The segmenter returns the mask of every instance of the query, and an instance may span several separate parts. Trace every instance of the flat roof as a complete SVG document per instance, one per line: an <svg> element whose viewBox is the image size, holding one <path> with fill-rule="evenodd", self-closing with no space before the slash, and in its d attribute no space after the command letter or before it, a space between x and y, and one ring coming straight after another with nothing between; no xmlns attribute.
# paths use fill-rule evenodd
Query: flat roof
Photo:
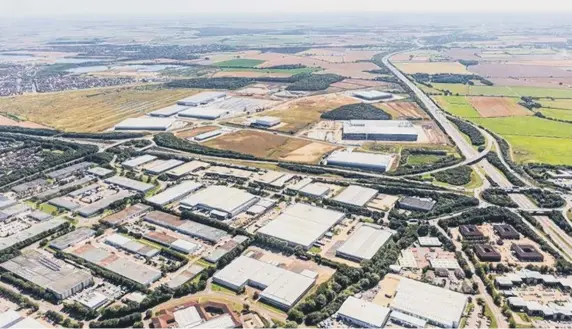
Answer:
<svg viewBox="0 0 572 329"><path fill-rule="evenodd" d="M364 206L378 194L377 190L360 186L354 185L350 185L340 193L335 196L334 200L342 203L360 207Z"/></svg>
<svg viewBox="0 0 572 329"><path fill-rule="evenodd" d="M420 245L420 246L427 247L437 247L442 245L441 241L436 237L418 237L418 241Z"/></svg>
<svg viewBox="0 0 572 329"><path fill-rule="evenodd" d="M389 155L369 153L359 152L335 151L331 155L327 157L327 163L332 165L347 166L359 166L377 168L379 167L388 168L390 167L393 161L393 157Z"/></svg>
<svg viewBox="0 0 572 329"><path fill-rule="evenodd" d="M390 315L390 318L396 320L396 321L406 323L414 326L418 328L425 328L427 322L423 320L413 316L408 315L404 313L397 311L392 311Z"/></svg>
<svg viewBox="0 0 572 329"><path fill-rule="evenodd" d="M229 284L233 287L241 287L247 284L251 284L263 288L263 290L260 296L279 303L288 307L293 306L306 292L315 283L315 279L310 278L305 276L255 259L244 256L239 256L224 268L215 274L213 278L219 282Z"/></svg>
<svg viewBox="0 0 572 329"><path fill-rule="evenodd" d="M100 187L101 185L97 183L94 183L89 185L74 191L73 191L67 194L72 197L76 197L85 193L89 191L94 190Z"/></svg>
<svg viewBox="0 0 572 329"><path fill-rule="evenodd" d="M166 171L174 168L184 163L183 161L175 159L170 159L168 160L159 160L160 162L156 164L151 167L145 169L145 171L150 173L153 174L160 174Z"/></svg>
<svg viewBox="0 0 572 329"><path fill-rule="evenodd" d="M399 205L402 206L410 207L419 209L429 211L433 208L436 203L436 201L432 200L433 199L414 197L403 197L403 198L399 200Z"/></svg>
<svg viewBox="0 0 572 329"><path fill-rule="evenodd" d="M290 206L283 211L279 216L260 229L258 232L270 236L295 244L310 248L315 241L321 237L333 226L345 217L344 213L318 207L298 203Z"/></svg>
<svg viewBox="0 0 572 329"><path fill-rule="evenodd" d="M393 95L391 93L383 92L375 90L359 90L353 92L353 95L365 98L371 98L388 97Z"/></svg>
<svg viewBox="0 0 572 329"><path fill-rule="evenodd" d="M24 230L16 232L16 233L7 237L0 238L0 251L10 247L17 243L25 240L35 236L46 231L53 229L67 222L67 221L61 218L53 218L48 220L40 222Z"/></svg>
<svg viewBox="0 0 572 329"><path fill-rule="evenodd" d="M94 165L93 163L89 162L81 162L67 167L47 173L46 174L48 177L57 179L63 176L66 176L75 172L81 170L88 168Z"/></svg>
<svg viewBox="0 0 572 329"><path fill-rule="evenodd" d="M119 123L114 126L114 130L168 130L176 121L176 119L172 118L143 117L138 118L130 118L126 119Z"/></svg>
<svg viewBox="0 0 572 329"><path fill-rule="evenodd" d="M131 167L131 168L139 166L157 159L157 157L152 155L145 154L137 157L131 158L121 163L121 165L127 167Z"/></svg>
<svg viewBox="0 0 572 329"><path fill-rule="evenodd" d="M201 103L211 101L218 98L224 97L228 94L224 92L206 91L208 92L202 92L182 99L177 102L187 102L200 104Z"/></svg>
<svg viewBox="0 0 572 329"><path fill-rule="evenodd" d="M79 208L80 206L79 204L62 196L63 197L59 197L49 200L48 203L57 207L66 209L72 211Z"/></svg>
<svg viewBox="0 0 572 329"><path fill-rule="evenodd" d="M456 327L459 323L467 302L467 296L450 290L402 277L397 287L397 292L395 297L391 303L390 308L410 315L414 315L425 320L443 324L452 327Z"/></svg>
<svg viewBox="0 0 572 329"><path fill-rule="evenodd" d="M43 192L36 195L36 198L43 200L51 198L51 197L61 193L63 191L67 191L79 188L82 185L92 181L94 178L87 176L80 179L76 179L66 184L57 186L57 187L49 189Z"/></svg>
<svg viewBox="0 0 572 329"><path fill-rule="evenodd" d="M105 209L110 205L115 202L119 201L132 196L133 194L132 192L123 190L113 195L104 198L98 201L81 208L76 211L83 217L88 217L101 211Z"/></svg>
<svg viewBox="0 0 572 329"><path fill-rule="evenodd" d="M46 179L40 178L34 180L16 185L15 186L11 188L11 190L17 193L22 193L35 188L48 185L49 183Z"/></svg>
<svg viewBox="0 0 572 329"><path fill-rule="evenodd" d="M179 112L188 109L188 106L181 105L177 104L169 106L168 106L154 111L149 113L149 115L154 116L171 116L178 113Z"/></svg>
<svg viewBox="0 0 572 329"><path fill-rule="evenodd" d="M210 164L201 161L193 160L193 161L183 164L168 171L167 170L167 174L177 177L179 177L202 168L206 168L210 167Z"/></svg>
<svg viewBox="0 0 572 329"><path fill-rule="evenodd" d="M50 242L50 247L60 250L62 250L81 242L89 238L90 237L95 235L95 231L89 228L85 227L81 227L55 239Z"/></svg>
<svg viewBox="0 0 572 329"><path fill-rule="evenodd" d="M391 311L389 308L383 307L373 303L350 296L344 301L337 313L343 316L354 319L375 328L382 328L386 321Z"/></svg>
<svg viewBox="0 0 572 329"><path fill-rule="evenodd" d="M146 199L149 202L161 206L165 205L181 198L197 190L203 186L203 184L193 181L187 180L168 188L160 193Z"/></svg>
<svg viewBox="0 0 572 329"><path fill-rule="evenodd" d="M253 175L253 172L245 170L234 168L225 167L219 166L211 166L207 171L208 174L218 175L225 176L234 177L243 179L247 179Z"/></svg>
<svg viewBox="0 0 572 329"><path fill-rule="evenodd" d="M337 249L337 253L341 253L341 254L362 260L370 260L389 239L393 233L391 231L382 229L380 226L368 224L363 224Z"/></svg>
<svg viewBox="0 0 572 329"><path fill-rule="evenodd" d="M459 269L461 268L457 260L456 259L446 258L433 258L429 259L430 266L436 269L442 268L447 269Z"/></svg>
<svg viewBox="0 0 572 329"><path fill-rule="evenodd" d="M343 122L343 134L350 134L395 135L416 135L420 134L410 121L390 120L352 120Z"/></svg>
<svg viewBox="0 0 572 329"><path fill-rule="evenodd" d="M299 192L305 194L313 196L322 197L326 196L329 191L330 191L330 187L321 183L310 183L299 190Z"/></svg>
<svg viewBox="0 0 572 329"><path fill-rule="evenodd" d="M113 176L105 180L106 183L111 184L117 185L125 188L135 190L135 191L144 193L154 188L154 185L131 179L121 176Z"/></svg>
<svg viewBox="0 0 572 329"><path fill-rule="evenodd" d="M145 212L152 208L147 205L141 203L137 203L118 212L110 215L102 219L102 221L114 226L120 224L125 221L129 219L133 216L137 216Z"/></svg>
<svg viewBox="0 0 572 329"><path fill-rule="evenodd" d="M20 328L24 329L33 328L35 329L40 328L46 328L46 326L31 317L22 316L17 312L13 310L9 309L6 312L0 313L0 328Z"/></svg>
<svg viewBox="0 0 572 329"><path fill-rule="evenodd" d="M178 113L178 116L183 117L187 117L207 119L216 119L230 112L229 110L219 109L205 108L197 107L193 107Z"/></svg>
<svg viewBox="0 0 572 329"><path fill-rule="evenodd" d="M249 204L257 201L258 197L240 189L225 186L213 185L193 194L182 201L181 200L181 205L192 208L198 206L205 207L210 209L222 211L233 215L241 208Z"/></svg>
<svg viewBox="0 0 572 329"><path fill-rule="evenodd" d="M152 211L145 216L144 220L188 235L206 240L211 242L216 243L228 235L225 231L200 223L187 220L182 220L178 217L170 214L158 211Z"/></svg>
<svg viewBox="0 0 572 329"><path fill-rule="evenodd" d="M88 171L88 173L95 175L99 177L102 177L110 174L113 173L113 170L101 167L93 167L95 168L90 168Z"/></svg>

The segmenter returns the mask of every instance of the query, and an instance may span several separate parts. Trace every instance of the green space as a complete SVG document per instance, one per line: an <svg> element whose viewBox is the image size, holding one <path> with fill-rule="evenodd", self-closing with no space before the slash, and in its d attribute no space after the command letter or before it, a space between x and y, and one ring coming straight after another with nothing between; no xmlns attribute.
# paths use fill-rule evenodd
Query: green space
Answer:
<svg viewBox="0 0 572 329"><path fill-rule="evenodd" d="M207 268L208 267L212 266L214 265L210 263L201 258L201 259L198 260L194 263L196 264L203 267Z"/></svg>
<svg viewBox="0 0 572 329"><path fill-rule="evenodd" d="M271 73L281 73L293 75L303 73L310 73L315 72L321 70L317 68L311 68L307 67L307 68L283 69L256 68L248 67L244 68L236 67L223 67L221 71L230 72L248 72Z"/></svg>
<svg viewBox="0 0 572 329"><path fill-rule="evenodd" d="M498 324L494 315L492 311L487 303L485 303L484 306L484 315L490 320L490 324L489 328L498 328Z"/></svg>
<svg viewBox="0 0 572 329"><path fill-rule="evenodd" d="M465 95L502 96L519 97L523 96L540 97L563 98L572 98L572 90L566 89L547 88L519 86L482 86L476 85L472 86L463 84L453 84L433 83L433 88L441 90L447 90L454 94Z"/></svg>
<svg viewBox="0 0 572 329"><path fill-rule="evenodd" d="M314 246L310 248L309 251L310 253L319 254L321 252L321 248L317 247L318 246Z"/></svg>
<svg viewBox="0 0 572 329"><path fill-rule="evenodd" d="M424 154L412 154L407 157L407 164L412 165L432 164L443 158L443 157L438 155Z"/></svg>
<svg viewBox="0 0 572 329"><path fill-rule="evenodd" d="M488 118L471 118L470 120L501 135L517 135L535 137L546 137L563 138L572 139L572 126L567 123L558 122L544 119L533 116L523 116L521 117L510 117Z"/></svg>
<svg viewBox="0 0 572 329"><path fill-rule="evenodd" d="M471 180L467 185L466 183L465 188L469 189L473 189L481 187L483 185L483 181L481 177L476 171L477 170L473 170L471 174Z"/></svg>
<svg viewBox="0 0 572 329"><path fill-rule="evenodd" d="M572 221L572 209L570 209L567 211L567 215L568 219Z"/></svg>
<svg viewBox="0 0 572 329"><path fill-rule="evenodd" d="M545 117L560 120L568 121L572 121L572 110L560 109L547 109L543 108L539 110Z"/></svg>
<svg viewBox="0 0 572 329"><path fill-rule="evenodd" d="M256 66L265 62L264 60L248 59L231 59L233 60L229 60L220 62L213 64L216 66L230 68L252 68Z"/></svg>
<svg viewBox="0 0 572 329"><path fill-rule="evenodd" d="M477 118L481 117L477 110L469 103L465 96L435 96L434 98L441 107L445 111L453 115L465 118L469 118L473 117Z"/></svg>
<svg viewBox="0 0 572 329"><path fill-rule="evenodd" d="M212 283L211 286L212 291L233 295L237 295L236 292L232 290L215 283Z"/></svg>
<svg viewBox="0 0 572 329"><path fill-rule="evenodd" d="M38 209L46 213L50 214L54 214L58 212L58 208L57 207L50 204L44 203L40 205Z"/></svg>
<svg viewBox="0 0 572 329"><path fill-rule="evenodd" d="M543 108L563 109L568 110L572 110L572 99L558 99L556 100L544 100L540 101L541 104Z"/></svg>

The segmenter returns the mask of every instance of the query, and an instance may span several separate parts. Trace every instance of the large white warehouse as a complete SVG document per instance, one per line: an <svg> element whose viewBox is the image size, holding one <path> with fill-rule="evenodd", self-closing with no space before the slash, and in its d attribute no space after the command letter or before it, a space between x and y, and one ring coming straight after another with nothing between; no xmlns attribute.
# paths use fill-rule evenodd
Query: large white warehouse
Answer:
<svg viewBox="0 0 572 329"><path fill-rule="evenodd" d="M258 202L259 198L245 191L235 188L224 186L214 185L191 195L182 201L180 206L184 208L205 210L216 217L227 218L231 218L245 211L251 206Z"/></svg>
<svg viewBox="0 0 572 329"><path fill-rule="evenodd" d="M190 106L194 106L205 105L219 99L226 97L227 94L224 92L203 92L198 94L182 99L177 102L177 105Z"/></svg>
<svg viewBox="0 0 572 329"><path fill-rule="evenodd" d="M148 130L159 131L165 131L169 130L176 121L174 118L167 118L145 117L138 118L129 118L114 126L114 130L123 130L144 131Z"/></svg>
<svg viewBox="0 0 572 329"><path fill-rule="evenodd" d="M326 159L328 165L364 169L385 172L390 168L393 162L393 156L380 154L357 152L335 151Z"/></svg>
<svg viewBox="0 0 572 329"><path fill-rule="evenodd" d="M343 123L342 134L342 139L347 140L364 140L387 141L417 141L419 133L410 121L390 120L352 120Z"/></svg>

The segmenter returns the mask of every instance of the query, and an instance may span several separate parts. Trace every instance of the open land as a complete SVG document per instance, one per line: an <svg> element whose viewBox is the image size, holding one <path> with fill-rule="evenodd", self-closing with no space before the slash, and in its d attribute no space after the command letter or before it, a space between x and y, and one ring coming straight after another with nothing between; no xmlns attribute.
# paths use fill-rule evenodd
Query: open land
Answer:
<svg viewBox="0 0 572 329"><path fill-rule="evenodd" d="M549 118L551 118L559 120L572 121L572 110L556 109L544 109L544 108L539 111L543 114L543 115Z"/></svg>
<svg viewBox="0 0 572 329"><path fill-rule="evenodd" d="M454 94L464 95L485 96L496 96L519 97L525 96L547 98L549 97L554 98L572 98L572 89L560 89L535 87L511 86L481 86L477 85L473 86L461 84L451 84L435 83L431 85L436 89L441 90L447 90Z"/></svg>
<svg viewBox="0 0 572 329"><path fill-rule="evenodd" d="M429 63L396 63L397 67L403 72L407 74L421 73L434 74L443 73L466 74L471 74L471 72L467 70L465 66L457 62L433 62Z"/></svg>
<svg viewBox="0 0 572 329"><path fill-rule="evenodd" d="M480 114L475 109L469 102L465 96L434 96L434 99L441 108L447 112L454 115L465 118L480 117Z"/></svg>
<svg viewBox="0 0 572 329"><path fill-rule="evenodd" d="M479 112L480 116L485 117L524 116L533 115L533 112L528 110L522 106L518 104L516 99L510 98L488 97L469 97L468 99L471 105Z"/></svg>
<svg viewBox="0 0 572 329"><path fill-rule="evenodd" d="M392 115L392 119L415 118L428 119L428 115L414 102L399 101L397 102L389 102L379 103L375 105Z"/></svg>
<svg viewBox="0 0 572 329"><path fill-rule="evenodd" d="M194 128L182 130L175 133L177 137L184 138L189 138L194 137L203 133L214 131L220 129L220 127L211 125L207 125L209 126L192 127Z"/></svg>

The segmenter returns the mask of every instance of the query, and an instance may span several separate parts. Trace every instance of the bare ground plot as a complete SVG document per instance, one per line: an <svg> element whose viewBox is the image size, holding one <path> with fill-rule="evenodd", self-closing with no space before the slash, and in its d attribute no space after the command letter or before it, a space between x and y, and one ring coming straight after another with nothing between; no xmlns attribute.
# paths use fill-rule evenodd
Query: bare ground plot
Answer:
<svg viewBox="0 0 572 329"><path fill-rule="evenodd" d="M510 86L540 87L545 88L558 88L567 89L572 88L572 77L563 78L535 77L509 77L507 78L492 78L490 79L495 85Z"/></svg>
<svg viewBox="0 0 572 329"><path fill-rule="evenodd" d="M30 121L24 121L16 120L6 117L0 115L0 126L14 126L26 128L45 128L47 127Z"/></svg>
<svg viewBox="0 0 572 329"><path fill-rule="evenodd" d="M314 48L316 49L310 49L300 53L298 53L295 55L307 56L321 60L334 63L343 63L360 61L369 60L375 55L380 52L376 51L362 50L353 50L344 48L332 49Z"/></svg>
<svg viewBox="0 0 572 329"><path fill-rule="evenodd" d="M115 87L96 89L42 94L24 95L0 99L0 112L13 114L21 118L47 126L68 131L93 132L102 131L111 127L127 118L140 116L160 108L175 104L177 100L196 94L200 90L184 89L165 89L157 87Z"/></svg>
<svg viewBox="0 0 572 329"><path fill-rule="evenodd" d="M516 203L518 204L519 208L528 209L538 208L537 207L533 201L525 195L524 194L514 193L509 193L509 197Z"/></svg>
<svg viewBox="0 0 572 329"><path fill-rule="evenodd" d="M423 131L427 139L426 141L422 141L422 134L419 135L419 142L422 143L437 144L446 145L450 145L450 142L447 136L439 127L435 122L431 121L427 121L420 123L415 123L414 126L421 125Z"/></svg>
<svg viewBox="0 0 572 329"><path fill-rule="evenodd" d="M524 116L533 115L533 112L528 110L517 103L517 100L512 98L490 97L467 97L470 103L479 113L483 117L495 117L518 116Z"/></svg>
<svg viewBox="0 0 572 329"><path fill-rule="evenodd" d="M272 134L258 131L248 130L242 130L212 139L204 143L206 146L248 154L267 159L303 162L317 162L325 153L330 152L336 148L327 144L312 142L306 140Z"/></svg>
<svg viewBox="0 0 572 329"><path fill-rule="evenodd" d="M294 133L299 132L310 125L319 121L321 114L341 106L356 103L355 98L342 94L329 94L325 95L317 95L293 100L282 104L270 110L262 112L259 116L270 116L279 117L284 124L275 129L283 132Z"/></svg>
<svg viewBox="0 0 572 329"><path fill-rule="evenodd" d="M339 82L329 85L332 87L348 90L359 89L373 87L389 87L393 88L394 86L391 84L386 82L358 79L346 79Z"/></svg>
<svg viewBox="0 0 572 329"><path fill-rule="evenodd" d="M545 78L563 78L572 77L572 72L562 67L543 65L531 65L513 64L491 63L482 63L478 65L470 67L470 71L488 78L506 78L513 77L520 78L524 77Z"/></svg>
<svg viewBox="0 0 572 329"><path fill-rule="evenodd" d="M220 127L216 126L208 125L210 126L206 126L194 127L190 129L186 129L181 131L176 132L175 135L180 138L189 138L194 137L203 133L214 131L220 129Z"/></svg>
<svg viewBox="0 0 572 329"><path fill-rule="evenodd" d="M227 71L220 71L214 74L213 77L239 77L250 78L273 77L289 77L293 74L278 72L268 72L263 70L255 71L248 71L232 70Z"/></svg>
<svg viewBox="0 0 572 329"><path fill-rule="evenodd" d="M396 293L398 285L399 285L401 278L400 276L392 274L387 274L379 284L380 288L381 288L378 293L374 298L372 302L375 304L385 307L388 307L392 301Z"/></svg>
<svg viewBox="0 0 572 329"><path fill-rule="evenodd" d="M387 102L375 104L378 107L386 111L391 114L393 119L417 118L428 119L428 115L414 102L399 101L397 102Z"/></svg>
<svg viewBox="0 0 572 329"><path fill-rule="evenodd" d="M407 74L421 73L434 74L444 73L463 74L472 74L463 65L457 62L430 62L426 63L396 63L396 66L403 72Z"/></svg>

